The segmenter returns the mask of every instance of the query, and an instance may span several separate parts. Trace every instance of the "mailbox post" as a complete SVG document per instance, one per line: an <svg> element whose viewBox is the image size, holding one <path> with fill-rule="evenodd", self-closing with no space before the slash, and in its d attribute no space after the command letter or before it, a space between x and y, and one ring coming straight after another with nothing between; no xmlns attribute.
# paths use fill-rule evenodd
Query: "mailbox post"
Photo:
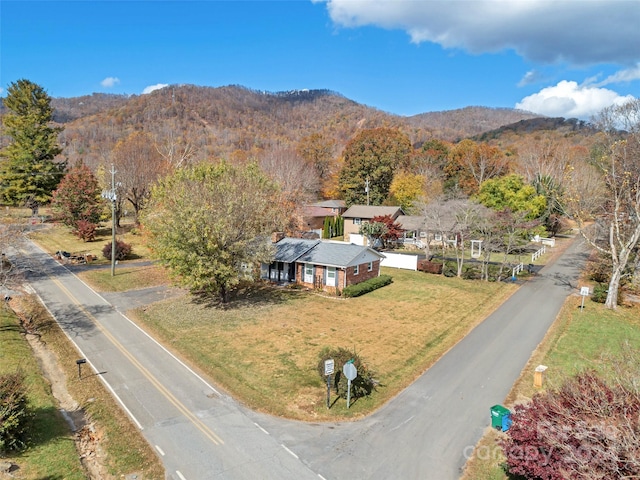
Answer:
<svg viewBox="0 0 640 480"><path fill-rule="evenodd" d="M86 359L79 359L75 361L78 366L78 379L81 379L81 365L85 363L86 363Z"/></svg>

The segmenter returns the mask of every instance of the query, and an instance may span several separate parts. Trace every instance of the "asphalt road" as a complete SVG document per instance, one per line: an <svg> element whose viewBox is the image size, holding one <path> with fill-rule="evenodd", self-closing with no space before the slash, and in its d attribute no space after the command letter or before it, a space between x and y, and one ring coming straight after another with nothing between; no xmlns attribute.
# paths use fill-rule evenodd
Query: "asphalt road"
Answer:
<svg viewBox="0 0 640 480"><path fill-rule="evenodd" d="M466 459L490 422L490 406L502 402L559 311L567 296L580 290L576 281L585 258L581 241L577 239L556 262L543 268L536 277L522 285L514 295L408 388L376 413L358 422L316 424L286 421L247 410L190 370L123 315L113 305L124 308L123 297L108 302L44 253L34 248L31 254L40 266L29 278L31 284L91 365L116 396L161 456L169 478L192 480L201 479L304 479L308 478L341 479L458 479Z"/></svg>

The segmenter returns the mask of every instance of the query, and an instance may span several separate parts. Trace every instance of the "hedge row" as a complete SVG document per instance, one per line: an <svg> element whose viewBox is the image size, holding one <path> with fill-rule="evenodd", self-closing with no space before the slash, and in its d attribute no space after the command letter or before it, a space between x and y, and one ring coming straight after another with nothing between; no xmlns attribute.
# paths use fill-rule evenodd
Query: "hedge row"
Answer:
<svg viewBox="0 0 640 480"><path fill-rule="evenodd" d="M350 285L344 288L341 294L345 297L356 297L365 294L392 283L392 277L389 275L382 275L354 285Z"/></svg>

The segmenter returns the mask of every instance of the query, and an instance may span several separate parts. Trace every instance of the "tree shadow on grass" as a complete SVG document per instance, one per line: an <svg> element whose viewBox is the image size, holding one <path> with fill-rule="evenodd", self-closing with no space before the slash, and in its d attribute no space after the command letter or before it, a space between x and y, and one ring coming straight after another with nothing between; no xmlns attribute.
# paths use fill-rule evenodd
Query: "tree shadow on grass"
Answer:
<svg viewBox="0 0 640 480"><path fill-rule="evenodd" d="M204 292L196 292L192 294L192 302L198 305L203 305L208 308L215 308L227 310L250 308L280 304L285 303L305 295L303 291L291 288L281 287L263 283L249 283L241 285L230 293L228 302L223 303L218 295Z"/></svg>
<svg viewBox="0 0 640 480"><path fill-rule="evenodd" d="M20 436L20 440L25 443L25 447L7 451L5 454L11 457L18 459L28 454L32 454L32 449L49 443L58 440L73 442L75 441L69 425L58 410L52 406L34 408L28 405L27 410L29 416L25 426L24 433ZM64 478L58 476L48 477L43 478Z"/></svg>

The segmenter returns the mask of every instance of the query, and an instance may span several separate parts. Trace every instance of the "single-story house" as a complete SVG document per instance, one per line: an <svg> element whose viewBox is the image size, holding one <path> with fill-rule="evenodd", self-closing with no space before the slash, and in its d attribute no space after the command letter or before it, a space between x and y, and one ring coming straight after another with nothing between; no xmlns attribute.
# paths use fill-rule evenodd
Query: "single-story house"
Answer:
<svg viewBox="0 0 640 480"><path fill-rule="evenodd" d="M397 206L386 206L352 205L343 213L344 223L344 240L348 242L351 234L358 234L361 224L369 222L375 217L384 216L389 216L394 220L404 213L401 207Z"/></svg>
<svg viewBox="0 0 640 480"><path fill-rule="evenodd" d="M332 292L343 289L348 286L379 276L380 272L380 263L383 255L368 247L343 242L320 240L309 240L285 237L274 243L275 251L274 261L270 264L261 264L261 278L280 283L284 282L295 283L309 287Z"/></svg>

